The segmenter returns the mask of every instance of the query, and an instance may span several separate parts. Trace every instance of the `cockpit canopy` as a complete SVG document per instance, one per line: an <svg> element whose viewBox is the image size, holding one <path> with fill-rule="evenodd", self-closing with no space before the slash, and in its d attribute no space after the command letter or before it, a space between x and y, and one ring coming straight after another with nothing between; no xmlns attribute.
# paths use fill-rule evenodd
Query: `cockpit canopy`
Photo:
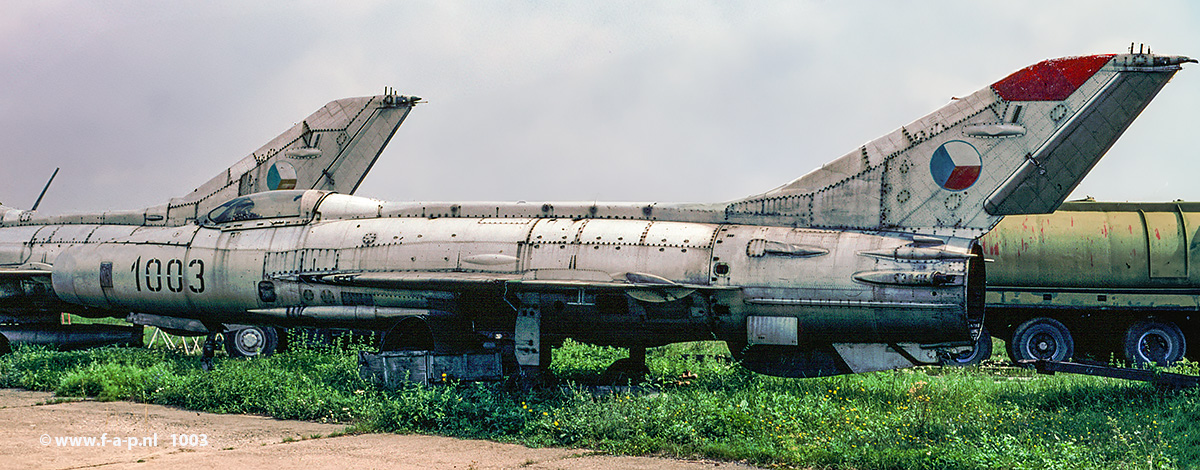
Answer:
<svg viewBox="0 0 1200 470"><path fill-rule="evenodd" d="M316 204L331 191L309 190L279 190L252 194L232 199L218 206L201 217L199 221L200 225L207 226L258 221L269 219L297 219L301 221L311 220Z"/></svg>

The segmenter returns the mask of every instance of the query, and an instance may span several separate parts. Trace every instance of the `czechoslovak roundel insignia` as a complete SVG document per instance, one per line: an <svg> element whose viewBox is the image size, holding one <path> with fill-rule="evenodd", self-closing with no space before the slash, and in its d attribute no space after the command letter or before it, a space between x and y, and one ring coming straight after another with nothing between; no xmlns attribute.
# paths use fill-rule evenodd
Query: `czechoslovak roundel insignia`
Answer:
<svg viewBox="0 0 1200 470"><path fill-rule="evenodd" d="M936 183L944 189L952 191L959 191L967 189L977 181L981 171L981 155L975 147L969 143L959 140L955 140L944 143L932 155L930 166L931 175Z"/></svg>

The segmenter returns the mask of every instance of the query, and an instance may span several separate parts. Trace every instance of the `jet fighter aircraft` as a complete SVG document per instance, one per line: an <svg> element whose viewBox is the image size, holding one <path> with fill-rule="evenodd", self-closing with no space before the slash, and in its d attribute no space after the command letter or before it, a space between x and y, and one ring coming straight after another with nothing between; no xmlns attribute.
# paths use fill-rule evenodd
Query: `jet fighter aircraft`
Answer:
<svg viewBox="0 0 1200 470"><path fill-rule="evenodd" d="M141 210L51 216L0 206L0 217L5 221L0 250L0 335L12 342L56 345L68 348L141 341L141 329L105 325L60 325L61 311L79 311L78 306L63 306L53 296L49 277L35 275L36 271L49 269L60 249L74 243L90 243L130 235L140 227L174 227L194 224L197 217L238 196L273 190L308 189L353 193L419 98L399 96L387 90L382 96L345 99L331 102L188 194L158 206ZM133 317L137 325L155 325L179 334L208 333L203 324L170 316L171 312L160 312L165 315L137 314ZM238 344L234 339L255 342L256 329L227 324L227 343ZM245 347L233 347L230 354L245 353ZM127 318L116 311L100 314Z"/></svg>
<svg viewBox="0 0 1200 470"><path fill-rule="evenodd" d="M566 339L631 348L631 358L616 367L642 371L645 348L681 341L723 339L743 365L757 372L786 377L809 377L883 370L933 363L973 347L983 321L984 261L975 241L1005 215L1052 212L1189 57L1128 53L1047 60L1018 71L780 187L736 201L712 204L553 202L387 202L317 190L284 190L242 195L195 215L195 224L113 227L87 219L33 217L11 210L0 221L0 263L7 265L3 278L42 283L50 288L24 298L85 314L136 311L200 320L217 332L221 323L344 326L385 330L384 349L449 354L491 353L503 370L537 377L549 363L551 349Z"/></svg>

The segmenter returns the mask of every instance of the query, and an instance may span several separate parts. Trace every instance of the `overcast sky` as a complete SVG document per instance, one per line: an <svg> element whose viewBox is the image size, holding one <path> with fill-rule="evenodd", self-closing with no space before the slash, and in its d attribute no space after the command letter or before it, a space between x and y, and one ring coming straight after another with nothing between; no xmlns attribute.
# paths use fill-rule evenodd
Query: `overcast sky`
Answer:
<svg viewBox="0 0 1200 470"><path fill-rule="evenodd" d="M0 202L27 209L55 167L63 168L40 209L48 213L141 208L185 194L334 98L380 94L386 85L429 100L413 111L357 194L391 200L591 200L709 202L730 200L771 189L1016 70L1046 58L1125 51L1131 42L1147 43L1158 53L1200 56L1200 8L1190 1L969 2L949 1L605 2L246 2L242 1L102 2L70 1L3 2L0 18ZM1200 67L1190 64L1169 84L1075 192L1108 200L1199 200Z"/></svg>

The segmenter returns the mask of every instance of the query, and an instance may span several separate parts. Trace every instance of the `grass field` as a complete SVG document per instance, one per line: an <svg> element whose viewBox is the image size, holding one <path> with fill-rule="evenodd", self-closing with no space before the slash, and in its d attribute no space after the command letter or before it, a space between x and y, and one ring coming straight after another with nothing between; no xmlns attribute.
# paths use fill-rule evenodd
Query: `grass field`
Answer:
<svg viewBox="0 0 1200 470"><path fill-rule="evenodd" d="M202 372L195 357L164 349L109 348L68 353L27 347L0 359L0 386L52 391L59 395L141 401L222 413L255 413L281 418L346 423L348 432L417 432L514 442L537 446L580 446L611 452L740 460L763 466L872 469L1075 468L1200 468L1200 391L1162 391L1145 384L1082 376L1042 376L1013 368L931 368L815 379L782 379L759 375L709 356L726 353L722 343L689 343L650 350L648 361L656 386L619 393L574 385L597 377L612 360L627 355L624 350L569 343L555 352L553 369L563 385L545 390L516 393L499 384L463 384L383 390L360 378L354 352L335 349L302 349L254 361L218 358L216 371ZM1196 364L1184 364L1182 373L1200 373Z"/></svg>

